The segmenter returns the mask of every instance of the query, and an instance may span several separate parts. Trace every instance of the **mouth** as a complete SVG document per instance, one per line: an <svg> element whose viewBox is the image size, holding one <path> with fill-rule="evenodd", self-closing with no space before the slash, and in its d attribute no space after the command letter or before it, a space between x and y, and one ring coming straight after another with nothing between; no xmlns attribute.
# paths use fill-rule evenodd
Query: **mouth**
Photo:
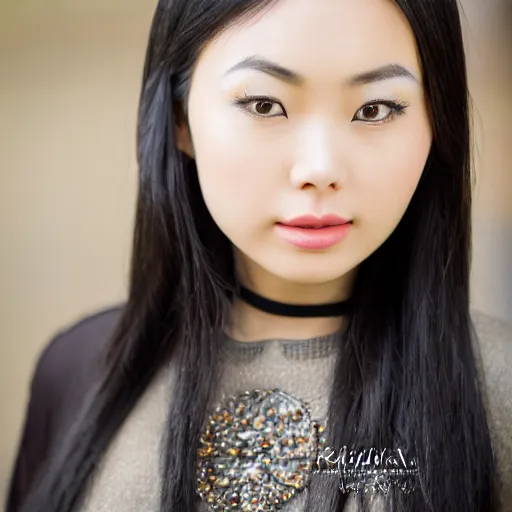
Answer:
<svg viewBox="0 0 512 512"><path fill-rule="evenodd" d="M281 225L306 229L318 229L347 224L352 222L348 220L336 215L331 214L320 217L317 217L309 215L299 217L286 221L280 222L277 224Z"/></svg>
<svg viewBox="0 0 512 512"><path fill-rule="evenodd" d="M337 244L347 236L352 225L352 221L343 218L336 215L327 215L322 217L306 216L296 218L288 221L280 222L276 224L276 229L281 238L293 245L299 248L307 250L318 250L327 249Z"/></svg>

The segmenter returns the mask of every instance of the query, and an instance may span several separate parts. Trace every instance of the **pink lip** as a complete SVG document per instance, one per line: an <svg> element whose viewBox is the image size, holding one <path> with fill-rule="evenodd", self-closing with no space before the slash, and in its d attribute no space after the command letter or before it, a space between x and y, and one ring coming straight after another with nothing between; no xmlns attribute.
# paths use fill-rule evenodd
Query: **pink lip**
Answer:
<svg viewBox="0 0 512 512"><path fill-rule="evenodd" d="M317 250L326 249L335 245L347 236L351 226L351 222L336 215L327 215L320 218L312 216L303 216L284 222L276 224L276 228L279 235L286 241L297 247L304 249Z"/></svg>

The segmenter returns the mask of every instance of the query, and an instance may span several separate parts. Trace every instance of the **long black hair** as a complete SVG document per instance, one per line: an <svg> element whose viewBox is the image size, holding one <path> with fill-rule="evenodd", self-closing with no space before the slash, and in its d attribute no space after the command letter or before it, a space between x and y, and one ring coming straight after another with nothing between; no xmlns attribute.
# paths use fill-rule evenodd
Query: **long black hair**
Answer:
<svg viewBox="0 0 512 512"><path fill-rule="evenodd" d="M354 312L349 322L335 372L328 417L331 446L403 446L416 455L419 471L419 490L408 497L397 492L389 502L393 510L481 512L494 510L494 459L475 359L469 301L471 187L469 110L464 52L457 0L395 0L414 30L423 69L426 94L434 137L431 151L419 185L401 222L386 242L361 265L353 292ZM69 512L77 510L89 478L113 437L157 372L172 359L180 370L168 418L160 512L190 512L195 507L195 454L210 395L218 377L218 346L229 312L235 283L231 245L210 217L201 194L194 162L176 148L175 126L186 118L187 95L194 64L202 48L221 31L269 7L277 0L159 0L151 31L143 78L138 127L138 155L140 177L128 302L106 355L103 377L78 422L27 501L24 512ZM341 511L346 499L336 488L311 491L309 509Z"/></svg>

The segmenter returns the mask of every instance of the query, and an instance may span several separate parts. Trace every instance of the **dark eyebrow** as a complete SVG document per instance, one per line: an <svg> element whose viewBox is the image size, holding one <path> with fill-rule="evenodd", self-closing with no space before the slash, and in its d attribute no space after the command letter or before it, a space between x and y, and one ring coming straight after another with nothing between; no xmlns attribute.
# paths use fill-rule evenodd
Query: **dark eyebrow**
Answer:
<svg viewBox="0 0 512 512"><path fill-rule="evenodd" d="M225 74L226 75L241 69L250 69L263 72L293 85L300 86L305 82L305 79L296 73L268 60L254 56L252 56L247 58L230 68Z"/></svg>
<svg viewBox="0 0 512 512"><path fill-rule="evenodd" d="M351 86L356 86L368 84L384 80L403 77L411 79L416 82L419 80L409 71L403 66L396 64L389 64L376 69L361 73L350 78L347 83Z"/></svg>
<svg viewBox="0 0 512 512"><path fill-rule="evenodd" d="M296 86L300 86L304 84L306 79L295 72L270 61L266 59L255 56L250 56L230 68L224 75L243 69L249 69L259 71L270 75L281 80ZM403 66L396 64L389 64L376 69L364 72L356 75L348 79L346 83L350 86L359 86L384 80L402 77L408 78L418 82L417 78Z"/></svg>

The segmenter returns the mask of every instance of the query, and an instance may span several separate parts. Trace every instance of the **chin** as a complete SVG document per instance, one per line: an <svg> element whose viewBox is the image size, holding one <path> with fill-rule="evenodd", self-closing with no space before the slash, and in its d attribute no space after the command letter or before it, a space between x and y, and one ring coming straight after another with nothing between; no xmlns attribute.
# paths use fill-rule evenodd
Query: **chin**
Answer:
<svg viewBox="0 0 512 512"><path fill-rule="evenodd" d="M340 279L353 270L353 267L341 268L334 268L328 265L305 265L301 264L295 265L291 263L288 265L278 267L274 265L267 267L267 271L279 278L285 281L299 285L321 285L335 281Z"/></svg>

